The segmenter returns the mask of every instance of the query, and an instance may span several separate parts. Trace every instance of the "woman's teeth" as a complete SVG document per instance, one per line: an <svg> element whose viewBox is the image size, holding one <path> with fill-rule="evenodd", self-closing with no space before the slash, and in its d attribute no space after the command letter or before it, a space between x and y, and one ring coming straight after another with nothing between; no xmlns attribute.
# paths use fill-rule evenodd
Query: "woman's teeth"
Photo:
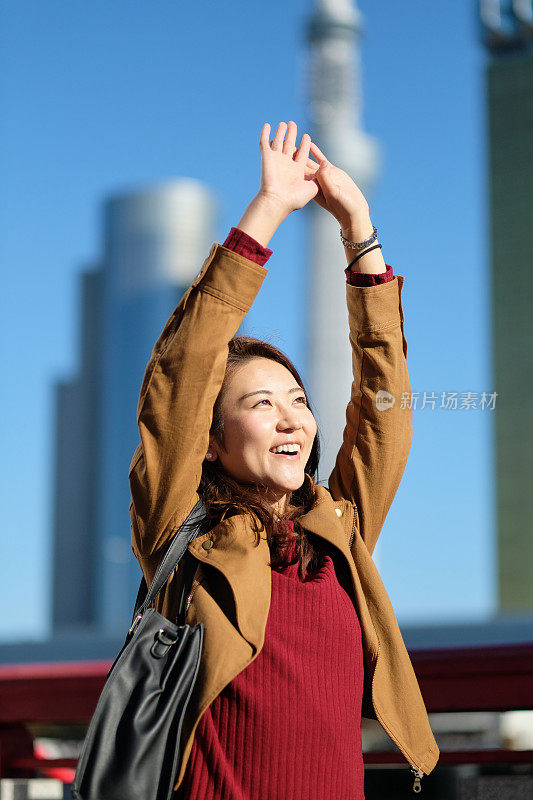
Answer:
<svg viewBox="0 0 533 800"><path fill-rule="evenodd" d="M280 447L273 448L271 452L278 454L294 454L299 453L301 448L299 444L287 444L289 445L278 446Z"/></svg>

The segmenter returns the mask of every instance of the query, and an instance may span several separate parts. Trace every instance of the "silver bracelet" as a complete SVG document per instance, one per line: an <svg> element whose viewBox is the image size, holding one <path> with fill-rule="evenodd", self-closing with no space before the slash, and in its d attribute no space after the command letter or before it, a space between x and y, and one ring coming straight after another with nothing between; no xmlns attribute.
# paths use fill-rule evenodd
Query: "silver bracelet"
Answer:
<svg viewBox="0 0 533 800"><path fill-rule="evenodd" d="M370 238L364 241L359 243L350 241L345 239L342 233L342 227L340 230L340 236L343 246L353 249L363 249L367 247L376 241L377 237L377 228L373 225L373 232Z"/></svg>

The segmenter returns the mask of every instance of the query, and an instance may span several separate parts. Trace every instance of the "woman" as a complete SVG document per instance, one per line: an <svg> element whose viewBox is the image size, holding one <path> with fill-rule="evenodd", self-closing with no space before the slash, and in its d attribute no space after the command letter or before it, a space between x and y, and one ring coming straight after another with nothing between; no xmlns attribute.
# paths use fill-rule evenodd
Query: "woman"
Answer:
<svg viewBox="0 0 533 800"><path fill-rule="evenodd" d="M188 597L186 623L206 626L199 676L182 731L182 755L174 788L186 800L216 798L232 800L364 798L360 714L378 719L406 757L418 779L435 767L438 753L418 686L387 595L370 556L402 475L411 442L411 414L398 403L380 412L374 400L381 389L397 397L409 390L401 297L403 280L384 264L364 197L347 174L330 163L306 133L296 149L297 127L280 123L271 143L268 123L261 129L261 187L222 246L215 242L201 270L171 316L155 346L143 380L137 413L141 440L130 466L132 547L149 584L170 538L202 495L211 528L188 547L196 572ZM296 368L277 348L248 338L234 338L265 277L270 238L287 215L313 199L334 216L340 225L347 258L347 296L354 374L343 441L327 489L315 483L318 454L317 426ZM175 620L184 577L184 558L157 602L158 611ZM290 302L282 300L279 305L290 312Z"/></svg>

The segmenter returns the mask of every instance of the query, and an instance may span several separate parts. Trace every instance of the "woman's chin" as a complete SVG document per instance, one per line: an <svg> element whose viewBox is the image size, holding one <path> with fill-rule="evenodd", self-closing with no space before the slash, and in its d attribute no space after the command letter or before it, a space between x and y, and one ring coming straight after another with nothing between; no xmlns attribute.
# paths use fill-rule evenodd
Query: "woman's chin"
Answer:
<svg viewBox="0 0 533 800"><path fill-rule="evenodd" d="M271 485L272 492L281 495L289 494L295 491L301 487L305 478L303 471L301 474L282 482Z"/></svg>

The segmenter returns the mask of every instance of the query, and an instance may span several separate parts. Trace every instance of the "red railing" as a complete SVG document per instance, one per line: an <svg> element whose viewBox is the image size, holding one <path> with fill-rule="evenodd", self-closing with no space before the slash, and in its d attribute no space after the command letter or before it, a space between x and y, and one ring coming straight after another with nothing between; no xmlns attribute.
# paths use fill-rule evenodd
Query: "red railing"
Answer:
<svg viewBox="0 0 533 800"><path fill-rule="evenodd" d="M31 736L26 726L30 724L88 724L112 662L71 663L0 666L0 777L30 775L61 767L75 768L75 759L44 759L36 757ZM508 646L460 648L410 651L411 656L428 712L504 711L533 709L533 643ZM440 763L445 764L500 762L533 762L533 753L529 751L487 750L442 752ZM366 764L388 764L403 763L403 756L397 752L365 753Z"/></svg>

